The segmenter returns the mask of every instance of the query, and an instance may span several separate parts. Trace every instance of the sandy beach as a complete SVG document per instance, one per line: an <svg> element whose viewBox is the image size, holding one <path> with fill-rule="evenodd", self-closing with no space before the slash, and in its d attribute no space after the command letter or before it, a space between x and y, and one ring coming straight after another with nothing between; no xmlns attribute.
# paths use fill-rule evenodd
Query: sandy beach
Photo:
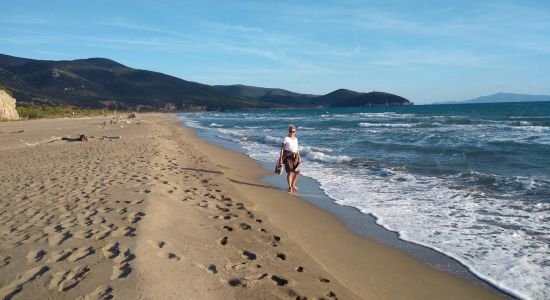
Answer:
<svg viewBox="0 0 550 300"><path fill-rule="evenodd" d="M268 174L258 163L245 155L212 145L196 137L193 129L180 127L179 120L170 115L144 114L129 122L110 123L111 117L0 122L0 295L2 299L412 299L498 299L499 295L458 277L432 268L408 255L355 234L330 214L287 192L261 183L260 178ZM89 136L86 142L61 140L66 136L76 137L79 133Z"/></svg>

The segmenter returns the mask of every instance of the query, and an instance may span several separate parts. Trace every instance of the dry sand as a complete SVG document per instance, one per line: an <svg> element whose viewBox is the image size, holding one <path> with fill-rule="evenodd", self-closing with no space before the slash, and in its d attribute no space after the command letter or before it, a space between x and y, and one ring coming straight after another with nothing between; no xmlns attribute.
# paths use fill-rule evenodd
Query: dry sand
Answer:
<svg viewBox="0 0 550 300"><path fill-rule="evenodd" d="M38 120L0 123L0 299L274 299L493 299L497 295L454 276L433 269L400 252L355 235L329 214L288 193L262 184L258 178L265 173L256 162L241 154L210 145L196 138L192 130L179 127L175 119L166 115L143 115L129 124L109 124L109 118ZM59 136L85 134L91 138L86 142L63 142ZM122 137L118 139L99 139L104 135Z"/></svg>

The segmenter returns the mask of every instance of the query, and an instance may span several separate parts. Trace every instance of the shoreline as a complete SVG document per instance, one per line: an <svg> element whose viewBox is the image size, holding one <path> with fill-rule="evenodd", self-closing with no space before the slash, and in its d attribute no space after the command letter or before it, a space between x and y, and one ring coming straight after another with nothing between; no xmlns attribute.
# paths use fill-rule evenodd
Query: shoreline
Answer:
<svg viewBox="0 0 550 300"><path fill-rule="evenodd" d="M315 222L324 224L315 224L317 228L338 227L335 231L339 234L331 234L329 238L338 240L338 243L348 246L350 239L359 244L359 248L372 250L374 248L380 252L388 252L383 254L377 253L378 255L385 256L382 260L399 260L401 265L408 265L401 271L406 273L413 272L417 278L419 272L424 273L421 275L430 277L430 281L442 281L438 284L446 285L447 292L460 286L456 291L455 297L459 298L464 297L468 298L465 293L471 288L480 289L475 292L488 293L483 296L497 298L506 297L514 299L510 295L477 277L477 282L443 271L438 270L414 257L401 251L370 239L350 229L330 211L323 210L297 194L289 194L285 191L278 188L269 179L272 175L271 171L267 169L257 161L236 149L230 149L214 143L198 135L198 130L184 125L181 119L181 126L185 128L202 144L199 148L210 157L226 157L217 161L216 164L224 163L231 166L224 166L228 173L228 178L232 177L241 178L230 180L235 184L246 194L269 193L279 194L278 198L285 198L285 206L298 206L300 210L306 211L308 215L316 215L310 218ZM261 201L258 206L263 211L268 211L276 224L280 225L290 223L294 225L283 226L288 230L298 227L301 222L290 222L289 216L284 215L290 212L284 210L278 205L265 201ZM325 250L318 250L323 246L311 240L311 235L300 233L294 237L299 240L299 244L307 245L305 250L317 259L324 255L330 255ZM343 282L349 287L353 286L352 290L361 295L367 295L360 292L358 280L345 275L341 267L335 261L327 263L321 262L329 271L335 270L346 278ZM236 165L243 165L249 174L243 176L234 170L240 168ZM344 249L353 253L356 259L360 259L359 249ZM437 251L423 246L414 244L416 246L426 248L447 258L453 259ZM389 281L397 279L388 274L384 274ZM405 292L400 295L414 298L411 293ZM357 264L349 263L350 268L357 268ZM430 299L429 293L419 297ZM383 294L375 293L369 295L379 297ZM387 267L392 268L396 264L389 263ZM395 294L387 298L400 297ZM341 246L335 249L344 250ZM399 240L404 243L413 244L405 241ZM454 298L450 294L446 294L451 298ZM353 209L353 208L340 206L344 208ZM313 234L310 228L308 233ZM381 269L385 267L376 266ZM365 267L363 271L370 268ZM475 296L480 297L480 293Z"/></svg>
<svg viewBox="0 0 550 300"><path fill-rule="evenodd" d="M407 254L435 269L455 275L488 289L508 299L521 299L511 292L496 285L472 271L469 267L458 260L436 249L399 238L399 233L389 230L377 223L376 215L361 213L356 207L339 205L322 190L319 183L315 179L302 175L300 179L301 191L292 195L294 195L318 208L329 212L351 231L367 239L380 243ZM274 175L271 171L271 166L266 162L257 160L247 155L245 150L237 144L213 136L201 129L185 125L182 118L181 126L194 130L197 137L212 145L243 154L259 164L265 174L255 179L286 192L286 182L283 176Z"/></svg>
<svg viewBox="0 0 550 300"><path fill-rule="evenodd" d="M493 284L490 280L486 280L479 276L458 260L436 249L409 241L401 239L398 233L387 229L377 223L377 218L370 214L365 214L361 212L357 208L350 206L344 206L334 203L334 200L325 194L314 179L302 175L301 180L305 180L312 181L312 183L306 183L305 188L301 188L300 193L296 195L303 200L312 203L317 207L328 211L336 216L338 220L350 230L359 235L371 240L385 245L407 254L435 269L446 272L461 278L465 279L490 290L502 296L507 299L521 299L509 292ZM285 183L275 175L271 175L262 178L262 182L284 189Z"/></svg>

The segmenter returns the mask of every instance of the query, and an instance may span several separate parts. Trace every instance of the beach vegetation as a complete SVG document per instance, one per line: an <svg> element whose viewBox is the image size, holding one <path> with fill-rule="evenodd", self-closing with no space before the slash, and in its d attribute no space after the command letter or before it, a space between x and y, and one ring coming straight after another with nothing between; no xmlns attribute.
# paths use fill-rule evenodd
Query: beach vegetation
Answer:
<svg viewBox="0 0 550 300"><path fill-rule="evenodd" d="M1 85L0 86L0 90L2 90L6 92L10 97L13 97L13 95L11 91L5 87Z"/></svg>
<svg viewBox="0 0 550 300"><path fill-rule="evenodd" d="M80 108L57 106L17 106L16 108L20 117L23 119L31 119L50 118L73 117L81 117L100 116L104 116L114 114L114 111L102 109L96 109Z"/></svg>

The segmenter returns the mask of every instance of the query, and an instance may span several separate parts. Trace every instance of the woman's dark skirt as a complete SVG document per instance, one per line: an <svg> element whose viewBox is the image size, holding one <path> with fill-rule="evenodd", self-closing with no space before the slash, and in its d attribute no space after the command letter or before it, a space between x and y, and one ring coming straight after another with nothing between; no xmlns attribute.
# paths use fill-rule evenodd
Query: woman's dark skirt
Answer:
<svg viewBox="0 0 550 300"><path fill-rule="evenodd" d="M293 172L297 174L301 173L300 172L300 159L297 153L291 152L293 151L284 150L283 153L283 164L285 165L285 169L286 173L289 173Z"/></svg>

